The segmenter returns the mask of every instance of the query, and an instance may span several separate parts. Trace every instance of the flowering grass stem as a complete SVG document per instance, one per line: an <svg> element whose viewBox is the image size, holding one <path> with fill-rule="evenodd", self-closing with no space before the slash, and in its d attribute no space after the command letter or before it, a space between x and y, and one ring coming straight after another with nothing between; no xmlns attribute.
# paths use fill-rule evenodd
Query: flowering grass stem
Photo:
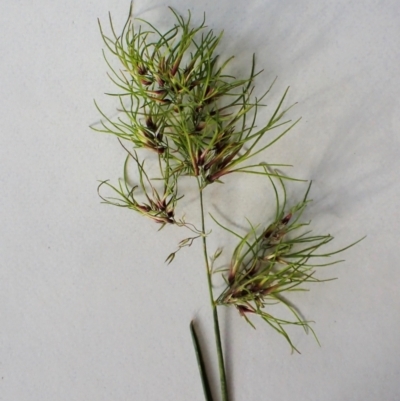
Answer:
<svg viewBox="0 0 400 401"><path fill-rule="evenodd" d="M212 277L213 273L210 265L207 247L207 240L205 222L204 204L203 197L203 190L200 180L197 178L199 192L200 206L201 218L202 240L204 260L206 269L207 281L210 301L213 317L214 333L217 352L219 371L221 393L222 401L229 401L224 359L221 338L218 314L217 304L214 300L212 285Z"/></svg>
<svg viewBox="0 0 400 401"><path fill-rule="evenodd" d="M246 79L238 79L225 72L232 57L223 62L215 52L223 34L215 35L212 30L205 32L205 19L195 28L191 27L190 12L187 20L171 9L176 22L166 33L162 33L152 24L140 19L139 27L134 26L131 9L121 35L117 36L110 16L111 36L106 36L100 24L101 35L108 50L119 62L120 67L114 66L103 53L110 71L109 77L121 93L110 94L118 99L118 116L112 119L95 104L103 119L92 129L116 136L127 153L122 177L115 186L106 180L100 183L98 190L103 202L135 211L159 224L161 228L166 226L185 227L195 234L179 242L177 250L165 258L168 264L173 261L177 252L201 238L218 363L221 401L229 401L227 380L218 314L218 306L234 307L249 324L254 327L251 316L257 316L283 337L294 351L298 351L285 327L291 325L300 327L316 336L310 324L286 296L293 291L308 291L303 285L325 281L314 277L318 268L340 262L319 263L317 258L327 258L349 248L359 241L336 251L322 251L334 238L330 235L313 235L308 228L310 222L301 222L302 215L309 202L310 183L303 199L289 209L286 188L286 182L303 181L289 176L277 169L291 165L279 163L259 162L255 159L287 134L300 121L287 119L286 115L291 106L285 107L289 87L278 100L264 123L259 126L261 102L269 94L273 83L258 99L253 96L253 82L259 73L255 69L255 56L251 59L250 73ZM207 248L208 234L205 223L204 191L210 185L218 185L227 174L245 173L268 178L275 196L275 215L270 225L263 221L256 224L249 223L248 233L240 234L211 216L217 225L239 239L228 264L214 270L214 261L223 253L220 248L210 259ZM196 178L200 208L201 229L182 218L176 218L176 210L183 195L178 183L183 176ZM199 340L192 321L190 328L206 401L214 401ZM215 299L213 288L213 273L221 272L226 284L225 288ZM289 318L274 316L271 305L279 303L290 312ZM150 174L144 159L150 152L153 156L153 167ZM136 168L136 184L133 184L128 169L133 164ZM103 194L102 189L111 191L112 195Z"/></svg>

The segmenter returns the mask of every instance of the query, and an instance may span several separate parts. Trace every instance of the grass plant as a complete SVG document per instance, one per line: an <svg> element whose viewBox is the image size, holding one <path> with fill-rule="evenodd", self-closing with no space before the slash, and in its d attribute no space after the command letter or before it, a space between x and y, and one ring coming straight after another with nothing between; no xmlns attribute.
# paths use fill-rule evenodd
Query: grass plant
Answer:
<svg viewBox="0 0 400 401"><path fill-rule="evenodd" d="M317 268L339 262L335 261L321 262L321 258L327 258L349 247L332 252L325 248L334 238L329 235L312 234L308 223L302 220L302 215L309 202L310 183L303 199L293 207L288 209L286 186L292 179L278 170L285 164L275 165L255 158L289 132L299 120L292 121L286 117L289 109L284 107L288 88L276 102L268 119L261 127L257 126L264 99L269 95L273 82L258 99L253 94L256 75L255 56L251 61L247 78L238 79L229 74L229 64L233 58L223 60L215 53L223 34L216 35L205 26L205 17L198 27L192 27L190 12L186 19L171 8L176 23L167 32L161 32L152 24L141 19L132 20L132 7L121 33L117 34L110 15L110 34L106 34L100 23L100 29L107 51L104 56L109 68L109 76L116 88L116 93L108 94L117 98L119 115L112 119L96 104L101 116L101 122L92 128L100 132L115 135L127 153L122 177L116 185L104 180L99 186L99 193L104 202L133 210L159 224L161 229L168 224L188 228L194 235L180 242L177 249L167 257L166 262L171 263L178 251L193 244L197 239L201 241L218 358L221 400L225 401L229 399L218 313L218 307L234 307L247 322L254 326L252 316L257 316L285 338L292 350L298 351L286 329L286 325L297 325L317 336L310 325L286 296L293 291L306 290L305 284L321 282L314 274ZM228 266L217 269L214 265L222 250L209 257L208 242L211 237L205 223L206 208L203 195L208 186L221 183L225 175L238 173L259 174L269 181L275 195L275 218L269 225L249 223L249 231L243 235L213 218L220 228L229 231L238 242ZM182 176L193 177L197 183L201 228L175 215L176 206L185 193L178 185ZM191 322L190 329L195 349L206 401L214 400L207 376L206 367L195 328L195 322ZM279 303L287 307L294 319L290 320L273 315L274 303ZM214 295L213 274L223 274L226 286L219 295ZM138 182L132 185L128 166L136 166ZM153 153L150 175L145 158L149 151ZM111 195L104 194L103 189L111 190Z"/></svg>

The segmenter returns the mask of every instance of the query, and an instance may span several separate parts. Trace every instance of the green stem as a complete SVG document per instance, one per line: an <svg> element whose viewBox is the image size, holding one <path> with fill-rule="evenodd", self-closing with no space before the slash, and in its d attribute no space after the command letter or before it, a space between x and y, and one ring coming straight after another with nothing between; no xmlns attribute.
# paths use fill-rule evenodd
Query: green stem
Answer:
<svg viewBox="0 0 400 401"><path fill-rule="evenodd" d="M218 315L217 306L214 300L212 286L212 274L209 262L207 247L206 233L205 226L204 206L203 201L203 189L200 182L199 178L197 178L199 191L201 213L202 235L203 251L205 262L206 269L207 273L207 279L210 301L213 313L214 331L216 345L218 358L219 370L220 381L221 389L222 401L228 401L228 395L227 384L224 361L221 338L220 332Z"/></svg>

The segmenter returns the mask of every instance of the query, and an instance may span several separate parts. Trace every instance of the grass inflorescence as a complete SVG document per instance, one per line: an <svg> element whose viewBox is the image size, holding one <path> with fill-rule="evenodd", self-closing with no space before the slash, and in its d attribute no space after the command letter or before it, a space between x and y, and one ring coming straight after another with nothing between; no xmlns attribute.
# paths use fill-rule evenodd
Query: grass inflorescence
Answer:
<svg viewBox="0 0 400 401"><path fill-rule="evenodd" d="M302 222L302 215L310 201L308 198L311 182L303 199L290 209L286 210L286 194L285 187L281 179L279 180L283 193L283 200L280 199L277 187L271 178L276 198L276 211L274 221L266 227L250 225L250 231L243 236L225 227L214 218L218 225L239 238L239 243L234 249L229 267L225 269L218 269L223 271L226 287L216 301L219 305L234 306L250 325L255 327L250 318L251 315L258 315L287 340L293 350L298 351L284 327L289 324L303 327L306 332L311 331L318 342L309 321L304 320L298 309L284 295L293 291L307 291L305 284L327 281L331 279L320 280L315 275L317 268L332 265L343 261L339 260L324 262L320 261L345 250L354 244L339 250L331 251L325 251L326 247L334 238L330 235L314 235L309 228L310 222ZM290 320L277 317L271 312L271 306L278 303L288 308L294 318Z"/></svg>
<svg viewBox="0 0 400 401"><path fill-rule="evenodd" d="M186 175L200 177L202 188L219 180L225 175L235 172L251 172L266 173L260 164L246 164L248 160L263 151L288 132L296 124L284 119L287 109L282 108L287 89L278 102L270 118L262 128L256 128L256 119L263 100L272 87L267 89L260 98L253 98L253 80L260 73L255 71L255 58L253 57L248 79L237 79L225 72L232 57L220 63L216 50L222 35L215 35L212 30L207 32L204 19L199 27L190 29L190 17L186 20L171 9L176 19L175 26L165 33L161 33L150 23L140 20L142 24L136 29L131 17L127 20L121 35L117 36L110 18L112 36L107 36L101 27L102 37L109 51L120 61L121 67L117 68L107 61L110 68L110 78L121 92L112 95L119 99L120 115L117 119L111 119L97 106L103 118L99 126L93 128L99 131L112 134L131 143L135 149L145 148L154 151L160 160L162 170L169 169L168 177ZM283 130L261 146L257 146L266 133L283 125Z"/></svg>
<svg viewBox="0 0 400 401"><path fill-rule="evenodd" d="M176 23L168 30L162 33L152 24L143 20L132 20L132 7L121 34L117 35L110 16L111 35L107 35L99 22L102 37L112 61L103 53L109 69L109 77L116 87L116 93L108 94L118 99L118 116L112 119L95 103L103 119L92 129L116 136L127 153L122 177L116 185L104 180L99 184L99 193L104 202L133 210L163 226L168 225L184 226L193 232L194 236L182 240L178 245L178 249L167 257L166 262L171 263L180 249L192 246L194 241L201 238L203 250L218 359L222 401L228 401L228 393L217 308L221 306L233 306L252 326L251 315L257 315L286 339L293 350L297 350L285 328L288 324L297 325L314 333L310 325L284 294L305 289L304 285L321 281L315 276L316 268L339 262L320 263L321 258L327 258L349 247L334 252L324 250L334 237L327 235L315 235L308 229L310 222L302 222L302 215L309 202L309 186L303 199L289 209L285 184L290 178L275 168L285 166L265 162L257 163L255 158L289 132L299 120L293 122L285 116L290 107L285 107L288 88L277 101L265 123L257 127L264 99L269 95L273 82L258 98L254 96L254 80L261 71L256 71L254 55L251 61L247 78L239 79L229 74L229 64L234 57L221 60L216 51L223 37L206 28L205 19L196 27L192 27L190 12L186 19L171 8ZM226 288L215 297L212 281L215 260L222 254L220 249L212 257L208 257L207 242L210 233L206 229L203 192L209 185L222 182L223 177L234 173L258 174L266 177L271 183L276 199L274 220L269 224L251 224L247 234L241 235L214 219L219 226L230 232L239 239L228 267L223 270ZM176 208L184 193L178 185L182 176L193 177L197 180L201 222L201 229L176 216ZM206 399L212 401L212 392L209 385L199 340L192 322L191 329ZM278 303L285 305L293 316L291 320L275 316L271 311L272 305ZM129 173L131 162L137 169L137 182L133 183ZM103 193L106 188L112 191L112 197ZM150 174L146 157L150 160L152 168Z"/></svg>

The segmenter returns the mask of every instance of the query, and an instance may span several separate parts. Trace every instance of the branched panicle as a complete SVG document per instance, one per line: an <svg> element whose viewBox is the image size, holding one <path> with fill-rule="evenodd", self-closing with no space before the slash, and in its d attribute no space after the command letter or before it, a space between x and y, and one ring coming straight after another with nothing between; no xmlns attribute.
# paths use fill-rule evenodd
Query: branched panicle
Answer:
<svg viewBox="0 0 400 401"><path fill-rule="evenodd" d="M109 77L116 85L120 104L118 117L112 120L96 105L103 118L96 130L115 135L119 138L130 142L134 149L146 148L158 154L161 170L169 169L177 180L182 175L197 176L203 188L212 183L219 182L224 175L236 172L250 172L260 174L268 174L261 165L242 164L260 152L270 146L292 128L295 123L283 120L286 111L283 107L286 91L267 122L262 128L256 128L257 111L270 88L258 99L252 96L254 78L259 74L255 72L255 60L253 56L250 73L247 79L236 79L225 72L230 59L220 62L216 50L223 34L215 35L212 30L207 31L204 18L199 27L191 28L191 15L186 19L171 9L177 22L164 34L147 21L139 20L134 23L131 13L120 35L116 34L110 17L111 35L107 36L100 25L102 37L111 56L119 61L121 67L116 67L104 56L110 69ZM286 123L287 128L260 146L256 146L267 132Z"/></svg>
<svg viewBox="0 0 400 401"><path fill-rule="evenodd" d="M165 259L169 265L179 251L190 246L197 240L202 243L210 304L212 311L221 390L221 401L229 401L228 388L218 314L218 306L234 306L250 325L254 326L250 316L257 315L287 340L293 350L297 351L287 331L287 324L297 325L315 335L309 323L286 297L289 292L306 290L305 284L323 281L315 277L316 268L340 262L319 263L320 259L329 257L355 245L358 241L340 250L329 252L324 249L334 238L330 235L313 235L302 220L303 213L309 203L310 184L303 199L291 208L287 207L285 182L292 179L276 168L289 165L258 162L254 159L289 132L299 120L293 121L286 119L286 113L291 107L284 107L289 87L275 104L265 121L260 124L260 110L275 81L259 98L255 97L253 83L257 75L254 55L247 78L238 79L227 72L231 58L222 61L216 52L222 37L207 29L205 19L196 27L192 27L190 11L186 19L171 8L176 23L170 29L162 33L149 22L140 19L132 20L132 6L128 18L120 35L116 34L110 15L111 34L107 35L99 23L101 34L111 59L104 57L109 68L109 77L115 85L117 93L109 94L118 100L118 114L112 119L95 104L102 117L101 121L92 128L100 132L115 135L127 153L123 176L115 186L105 180L98 186L99 194L105 203L134 210L160 224L162 229L167 224L189 229L194 234L180 241L175 251ZM228 267L215 268L215 264L222 252L220 248L210 257L207 242L210 232L206 228L206 210L203 194L206 187L233 173L259 174L270 180L275 196L275 215L270 224L250 225L250 231L243 236L224 226L211 216L218 225L240 239L233 253ZM176 218L176 208L181 197L178 188L181 176L195 177L197 183L201 228L185 221L185 217ZM213 397L195 327L192 321L190 326L206 400L212 401ZM219 296L214 296L213 275L222 271L226 286ZM272 304L282 304L290 312L288 319L275 316L270 311ZM146 152L148 157L158 169L154 176L154 167L147 171ZM128 175L128 168L132 163L136 168L135 180Z"/></svg>
<svg viewBox="0 0 400 401"><path fill-rule="evenodd" d="M303 284L325 281L317 279L314 274L317 267L326 266L341 262L337 260L326 263L317 263L312 261L316 258L326 258L343 251L349 247L331 252L323 251L324 247L334 239L331 235L313 235L304 228L310 224L301 221L302 214L309 202L308 197L310 185L303 200L290 209L286 210L286 197L285 188L281 179L284 196L284 201L280 201L276 185L270 180L275 190L277 209L274 221L261 231L252 226L248 234L241 238L233 253L229 267L224 275L226 287L217 300L218 304L228 306L235 306L241 315L254 327L249 318L251 314L258 315L272 327L286 338L293 350L297 351L284 327L288 324L301 325L306 331L310 330L315 335L308 321L304 320L296 308L285 297L285 292L306 290ZM287 320L276 317L270 313L270 304L280 303L286 306L294 316L294 320Z"/></svg>

